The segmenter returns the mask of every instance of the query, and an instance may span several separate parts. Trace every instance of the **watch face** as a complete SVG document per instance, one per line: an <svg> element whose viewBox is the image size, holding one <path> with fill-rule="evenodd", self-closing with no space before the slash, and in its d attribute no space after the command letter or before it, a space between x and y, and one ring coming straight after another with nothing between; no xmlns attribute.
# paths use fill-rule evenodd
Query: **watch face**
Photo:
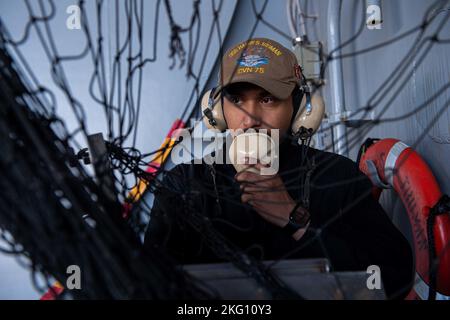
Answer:
<svg viewBox="0 0 450 320"><path fill-rule="evenodd" d="M309 214L307 210L301 207L299 207L293 214L292 212L291 219L292 221L302 227L304 227L309 219Z"/></svg>

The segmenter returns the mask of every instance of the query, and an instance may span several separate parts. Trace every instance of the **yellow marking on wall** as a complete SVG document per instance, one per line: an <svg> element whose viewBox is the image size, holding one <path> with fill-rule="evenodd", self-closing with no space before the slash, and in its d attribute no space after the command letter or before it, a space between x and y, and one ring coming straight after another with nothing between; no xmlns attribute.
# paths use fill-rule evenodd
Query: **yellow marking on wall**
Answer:
<svg viewBox="0 0 450 320"><path fill-rule="evenodd" d="M176 139L166 138L165 139L159 150L155 155L152 161L151 160L151 165L156 165L154 166L160 165L164 163L175 143ZM140 199L140 198L144 193L147 187L149 182L144 179L139 179L137 184L131 190L128 195L128 200L134 202Z"/></svg>

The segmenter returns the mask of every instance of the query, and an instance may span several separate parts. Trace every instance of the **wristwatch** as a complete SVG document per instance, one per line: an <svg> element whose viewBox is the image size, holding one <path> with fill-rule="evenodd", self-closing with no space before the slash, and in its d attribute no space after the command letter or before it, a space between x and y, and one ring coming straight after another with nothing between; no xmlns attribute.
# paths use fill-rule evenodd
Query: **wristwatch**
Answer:
<svg viewBox="0 0 450 320"><path fill-rule="evenodd" d="M302 207L300 202L296 204L296 205L289 215L289 220L287 225L283 227L283 231L284 229L289 235L293 235L295 233L300 229L302 229L306 227L310 221L310 216L309 211Z"/></svg>

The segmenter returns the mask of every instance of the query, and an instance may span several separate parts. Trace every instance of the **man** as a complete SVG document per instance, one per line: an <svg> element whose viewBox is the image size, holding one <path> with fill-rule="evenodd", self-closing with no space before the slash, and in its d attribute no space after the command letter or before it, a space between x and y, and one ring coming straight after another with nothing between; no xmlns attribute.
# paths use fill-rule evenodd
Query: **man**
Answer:
<svg viewBox="0 0 450 320"><path fill-rule="evenodd" d="M242 43L230 49L223 57L220 77L221 83L215 91L215 95L221 95L223 101L222 112L228 129L278 129L282 138L279 153L279 170L277 174L266 176L247 171L237 173L233 166L228 164L185 164L177 166L167 174L159 191L156 196L145 241L146 246L162 247L168 250L180 264L217 262L222 260L205 232L199 232L197 217L204 218L230 245L257 259L268 260L327 257L334 271L364 271L371 265L379 265L385 290L389 298L402 298L409 292L413 274L413 263L411 249L407 241L391 222L380 205L371 196L371 183L354 162L344 157L298 144L290 134L291 124L299 106L298 92L301 77L295 55L275 41L261 38ZM255 168L261 168L262 164L255 164Z"/></svg>

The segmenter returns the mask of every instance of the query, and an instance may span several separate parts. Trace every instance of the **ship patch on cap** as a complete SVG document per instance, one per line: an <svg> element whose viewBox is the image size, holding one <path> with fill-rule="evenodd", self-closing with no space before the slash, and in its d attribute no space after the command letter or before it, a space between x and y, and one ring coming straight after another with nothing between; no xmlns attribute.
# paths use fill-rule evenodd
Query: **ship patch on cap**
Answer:
<svg viewBox="0 0 450 320"><path fill-rule="evenodd" d="M269 63L269 59L265 53L265 48L261 47L253 47L244 51L241 56L237 61L238 66L243 67L260 67Z"/></svg>

